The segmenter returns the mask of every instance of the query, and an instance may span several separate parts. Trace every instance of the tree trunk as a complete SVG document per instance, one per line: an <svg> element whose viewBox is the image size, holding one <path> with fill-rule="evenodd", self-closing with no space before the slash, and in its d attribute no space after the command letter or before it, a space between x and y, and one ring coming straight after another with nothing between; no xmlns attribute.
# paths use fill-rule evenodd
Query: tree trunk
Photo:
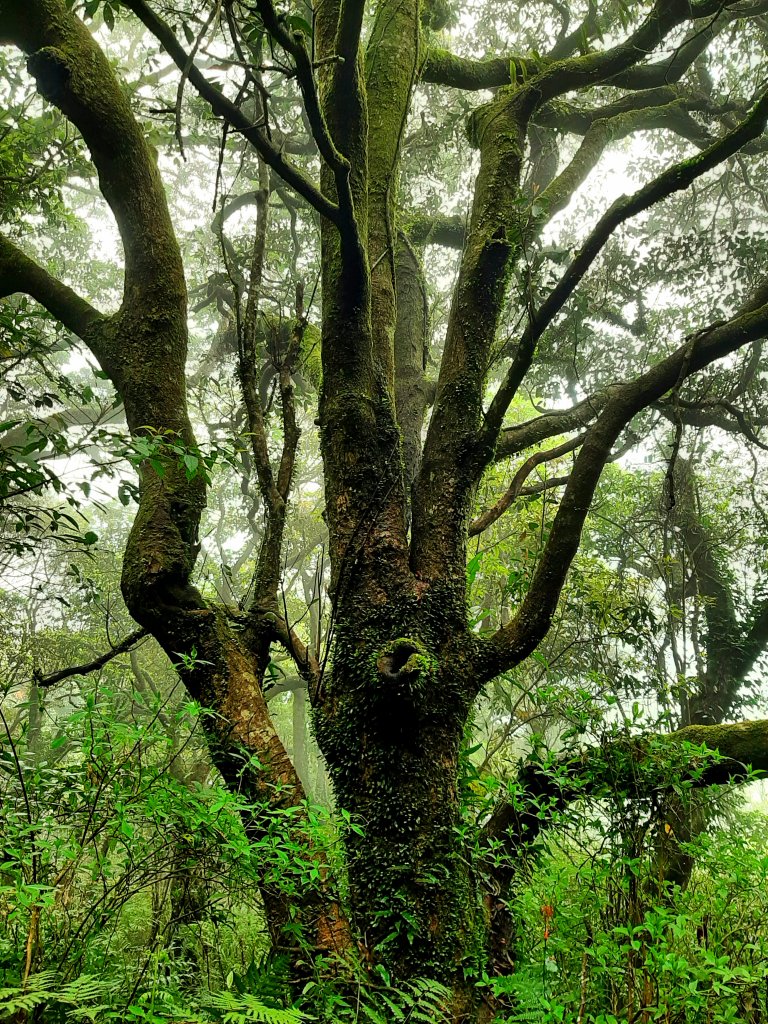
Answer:
<svg viewBox="0 0 768 1024"><path fill-rule="evenodd" d="M485 938L467 855L460 841L461 810L458 791L459 751L473 693L466 677L466 659L471 643L460 620L455 622L455 632L437 594L361 612L363 600L355 602L356 612L338 624L332 670L315 711L315 728L333 780L338 805L351 819L345 835L352 919L369 963L381 965L383 976L402 981L422 975L456 985L463 978L461 967L473 961ZM465 637L461 645L451 638Z"/></svg>

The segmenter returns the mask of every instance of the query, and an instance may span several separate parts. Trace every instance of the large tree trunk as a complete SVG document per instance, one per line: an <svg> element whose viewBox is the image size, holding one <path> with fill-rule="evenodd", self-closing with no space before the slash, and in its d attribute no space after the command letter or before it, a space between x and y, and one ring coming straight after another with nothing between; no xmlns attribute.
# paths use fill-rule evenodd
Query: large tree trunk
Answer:
<svg viewBox="0 0 768 1024"><path fill-rule="evenodd" d="M380 964L394 980L428 975L454 985L461 979L461 968L484 944L483 926L466 853L459 839L461 816L458 789L459 753L473 690L467 678L467 655L472 648L463 622L454 618L438 594L365 609L363 593L337 628L332 669L315 712L316 735L327 759L339 807L351 816L345 838L352 919L370 963Z"/></svg>

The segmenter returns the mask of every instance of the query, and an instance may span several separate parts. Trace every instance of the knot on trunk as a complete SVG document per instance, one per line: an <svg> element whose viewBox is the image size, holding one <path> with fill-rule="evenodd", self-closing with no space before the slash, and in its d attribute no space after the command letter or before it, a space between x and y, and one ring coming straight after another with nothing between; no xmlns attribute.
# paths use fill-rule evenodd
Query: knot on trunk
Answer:
<svg viewBox="0 0 768 1024"><path fill-rule="evenodd" d="M419 641L409 638L400 638L391 642L378 653L375 664L378 696L380 700L388 704L393 712L413 711L422 704L429 680L433 677L436 666L436 661Z"/></svg>
<svg viewBox="0 0 768 1024"><path fill-rule="evenodd" d="M69 87L71 72L65 53L54 47L44 47L30 55L27 61L27 67L29 72L36 80L40 93L54 104Z"/></svg>
<svg viewBox="0 0 768 1024"><path fill-rule="evenodd" d="M401 639L395 641L381 652L377 660L377 671L384 680L391 682L398 682L417 677L426 666L425 653L419 644L409 639Z"/></svg>

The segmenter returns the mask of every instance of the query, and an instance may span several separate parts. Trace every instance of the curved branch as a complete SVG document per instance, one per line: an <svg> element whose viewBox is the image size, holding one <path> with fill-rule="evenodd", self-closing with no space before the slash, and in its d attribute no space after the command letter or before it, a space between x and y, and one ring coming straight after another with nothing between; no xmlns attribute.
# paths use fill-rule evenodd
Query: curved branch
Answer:
<svg viewBox="0 0 768 1024"><path fill-rule="evenodd" d="M726 432L743 434L750 443L763 450L768 450L768 444L760 440L754 426L761 427L768 425L768 421L762 419L755 425L751 424L743 410L731 402L724 399L709 400L701 402L688 402L678 397L674 405L670 401L661 400L653 406L668 420L673 421L678 420L687 426L700 427L714 426Z"/></svg>
<svg viewBox="0 0 768 1024"><path fill-rule="evenodd" d="M615 71L609 84L632 89L645 89L668 85L680 80L685 72L709 44L714 36L733 20L760 13L768 9L768 3L763 2L747 5L737 3L708 2L690 5L690 13L678 18L677 24L684 20L718 17L710 30L693 29L688 38L668 59L649 65ZM515 55L478 59L461 57L441 48L429 47L422 69L422 81L470 91L498 88L524 81L548 68L554 68L566 62L546 58L536 59ZM632 64L644 56L643 47L639 47L639 52ZM600 58L604 54L585 54L584 58ZM570 61L582 58L565 58Z"/></svg>
<svg viewBox="0 0 768 1024"><path fill-rule="evenodd" d="M68 678L78 675L86 675L101 668L119 655L133 650L138 643L149 635L149 630L141 628L127 635L122 641L103 654L86 663L60 670L45 676L38 672L35 673L35 680L39 688L49 688Z"/></svg>
<svg viewBox="0 0 768 1024"><path fill-rule="evenodd" d="M277 616L273 620L274 634L291 656L302 678L308 686L311 698L314 698L321 681L323 668L320 663L309 648L300 638L294 629L290 627L284 618ZM268 694L272 696L272 690Z"/></svg>
<svg viewBox="0 0 768 1024"><path fill-rule="evenodd" d="M170 26L162 19L142 0L125 0L125 6L132 10L149 31L155 36L180 70L187 75L189 81L217 116L222 117L233 129L241 134L251 143L267 165L277 172L282 179L322 215L338 225L340 221L340 208L323 195L311 180L298 168L286 159L278 148L274 146L262 131L248 119L244 113L205 77L180 44Z"/></svg>
<svg viewBox="0 0 768 1024"><path fill-rule="evenodd" d="M539 416L515 425L504 428L501 433L494 452L494 461L499 461L513 456L549 438L586 426L594 420L606 405L610 392L606 389L590 396L568 409L548 411Z"/></svg>
<svg viewBox="0 0 768 1024"><path fill-rule="evenodd" d="M481 533L500 518L523 492L526 481L535 468L543 463L551 461L573 451L583 443L585 435L580 435L553 448L538 452L527 459L515 474L506 492L494 505L479 516L470 524L468 532L470 536L475 536Z"/></svg>
<svg viewBox="0 0 768 1024"><path fill-rule="evenodd" d="M23 293L32 297L53 315L69 330L82 339L91 338L93 325L107 318L72 289L60 281L29 257L6 237L0 234L0 299L15 293Z"/></svg>
<svg viewBox="0 0 768 1024"><path fill-rule="evenodd" d="M530 654L545 635L552 620L568 570L578 547L582 530L598 480L619 434L635 415L698 370L748 343L764 336L768 330L768 303L753 310L748 302L746 311L691 336L674 352L633 381L607 388L609 396L604 409L587 434L553 524L548 541L528 592L514 619L491 638L488 655L481 671L485 679L492 678L503 669L517 664Z"/></svg>

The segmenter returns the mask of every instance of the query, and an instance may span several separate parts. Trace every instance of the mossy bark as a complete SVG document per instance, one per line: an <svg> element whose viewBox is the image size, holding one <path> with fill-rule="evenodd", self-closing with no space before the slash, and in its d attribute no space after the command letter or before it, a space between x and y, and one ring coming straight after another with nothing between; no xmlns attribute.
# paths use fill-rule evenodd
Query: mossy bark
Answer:
<svg viewBox="0 0 768 1024"><path fill-rule="evenodd" d="M426 579L447 578L465 564L468 518L480 467L486 454L478 451L477 443L483 412L482 403L493 343L502 312L508 275L521 250L523 227L520 218L519 188L527 113L513 90L502 90L494 100L475 110L470 121L470 136L481 157L469 228L451 308L433 412L423 452L422 470L413 493L413 539L412 566Z"/></svg>
<svg viewBox="0 0 768 1024"><path fill-rule="evenodd" d="M435 590L421 596L415 593L383 608L356 602L355 611L338 623L332 670L313 712L317 738L326 757L340 807L351 816L345 839L352 919L370 966L380 965L393 981L428 975L462 989L464 968L476 960L484 939L482 912L467 853L460 839L461 813L458 789L459 753L469 709L475 693L470 670L476 641L467 630L462 608L448 591Z"/></svg>

